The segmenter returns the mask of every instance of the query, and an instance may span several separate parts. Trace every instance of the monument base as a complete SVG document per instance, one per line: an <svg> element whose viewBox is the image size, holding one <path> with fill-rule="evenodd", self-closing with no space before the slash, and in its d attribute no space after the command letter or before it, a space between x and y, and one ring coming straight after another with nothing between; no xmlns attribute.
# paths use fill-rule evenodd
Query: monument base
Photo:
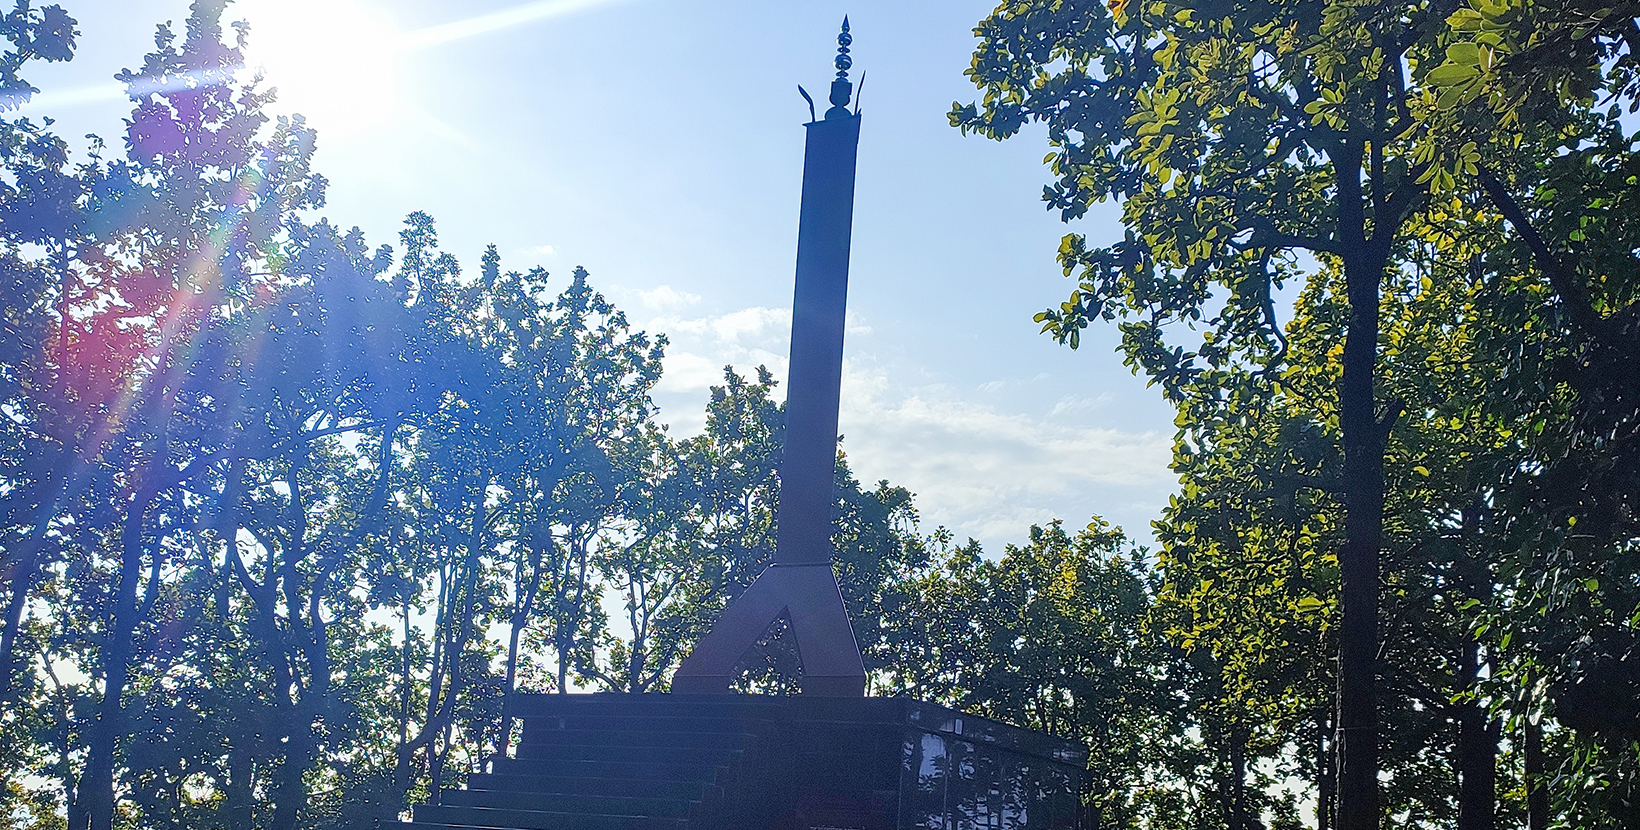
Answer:
<svg viewBox="0 0 1640 830"><path fill-rule="evenodd" d="M829 560L821 563L772 565L764 569L749 587L729 605L672 676L671 688L677 694L729 694L739 660L777 618L783 615L789 620L803 670L799 685L804 695L861 697L865 695L866 681L865 671L839 587Z"/></svg>
<svg viewBox="0 0 1640 830"><path fill-rule="evenodd" d="M407 830L470 828L554 830L880 830L991 828L1030 830L1076 830L1086 752L1079 744L908 699L745 695L587 694L583 695L515 695L508 703L513 716L523 718L523 738L514 758L496 759L492 773L470 775L467 789L440 792L439 804L417 807Z"/></svg>

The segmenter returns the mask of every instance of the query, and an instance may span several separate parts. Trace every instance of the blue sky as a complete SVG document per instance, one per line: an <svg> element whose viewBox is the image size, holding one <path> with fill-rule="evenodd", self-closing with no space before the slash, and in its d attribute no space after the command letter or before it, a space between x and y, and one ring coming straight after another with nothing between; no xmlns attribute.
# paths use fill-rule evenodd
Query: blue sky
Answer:
<svg viewBox="0 0 1640 830"><path fill-rule="evenodd" d="M365 231L372 244L393 243L405 213L423 209L437 218L442 244L473 268L486 243L498 244L506 267L543 266L563 278L577 264L641 327L673 340L656 400L676 436L699 431L707 390L730 362L746 373L761 362L784 378L806 107L794 86L824 96L838 22L851 16L855 78L866 72L841 426L851 465L867 482L885 478L915 491L926 529L942 524L991 548L1022 540L1030 524L1059 516L1075 527L1097 512L1142 538L1174 486L1166 467L1173 428L1170 408L1120 364L1113 328L1094 329L1074 354L1038 334L1030 316L1070 291L1052 256L1066 227L1040 203L1045 139L1035 130L1002 144L959 134L945 120L951 103L977 97L963 74L988 0L754 2L750 0L466 0L240 0L228 16L252 22L252 59L282 93L274 111L304 113L320 132L316 166L331 182L324 217ZM187 0L58 0L80 21L81 47L72 64L37 68L27 76L43 93L24 112L56 117L61 134L120 137L127 107L110 77L151 49L154 23L187 18ZM1106 205L1072 227L1099 242L1120 235L1115 209Z"/></svg>

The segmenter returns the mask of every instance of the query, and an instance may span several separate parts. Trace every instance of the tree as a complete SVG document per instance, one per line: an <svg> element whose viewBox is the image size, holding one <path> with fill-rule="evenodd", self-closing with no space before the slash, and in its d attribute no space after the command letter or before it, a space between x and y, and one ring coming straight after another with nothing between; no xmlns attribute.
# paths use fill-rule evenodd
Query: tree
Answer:
<svg viewBox="0 0 1640 830"><path fill-rule="evenodd" d="M91 546L69 554L75 568L106 579L107 599L86 607L82 624L99 639L94 661L82 667L98 683L96 716L85 724L85 769L74 787L69 822L105 829L114 821L114 772L120 736L127 731L132 678L144 656L137 648L173 538L194 508L180 487L219 459L226 437L207 414L221 398L193 371L197 346L217 327L223 303L252 294L267 276L257 268L271 252L285 217L322 199L322 184L307 174L308 136L300 124L285 124L261 141L255 137L267 119L259 109L265 98L232 82L238 51L220 43L219 6L202 2L195 9L183 47L165 30L141 71L121 75L141 101L128 130L129 160L104 163L98 143L70 186L61 175L31 177L42 185L55 181L56 200L34 203L50 210L58 229L49 242L55 274L54 327L27 406L19 409L44 441L46 492L34 494L44 512L34 517L11 600L25 596L39 562L34 552L71 525ZM213 238L225 214L237 233ZM238 182L254 176L262 186L248 190Z"/></svg>
<svg viewBox="0 0 1640 830"><path fill-rule="evenodd" d="M50 132L50 124L36 124L28 119L0 118L0 162L7 176L0 188L0 409L9 415L0 419L0 479L6 492L0 498L0 755L41 763L50 752L32 738L53 733L52 709L16 704L46 698L54 692L28 667L25 656L34 654L37 633L25 625L24 613L44 562L58 555L49 536L50 512L42 506L59 488L61 467L51 455L51 442L24 419L10 415L27 409L32 383L43 369L41 358L52 331L54 283L76 215L72 208L80 186L68 161L65 142ZM20 75L29 60L66 61L73 56L76 21L57 5L37 9L21 1L0 22L8 47L0 59L0 114L16 108L38 91ZM53 819L51 802L9 779L0 791L0 813L27 816L44 827ZM52 245L56 261L29 256L24 245Z"/></svg>
<svg viewBox="0 0 1640 830"><path fill-rule="evenodd" d="M499 702L516 689L565 691L591 683L634 690L660 688L700 625L767 561L783 419L765 373L755 385L731 374L722 431L692 442L673 442L656 423L648 393L659 376L664 339L635 331L581 268L557 286L544 270L505 271L493 246L471 272L438 246L432 217L411 213L396 252L319 218L325 181L308 166L317 138L300 117L270 118L271 95L236 74L247 28L225 42L222 0L199 0L181 34L163 26L140 70L120 73L135 97L122 155L93 140L83 160L71 164L67 145L28 121L0 122L0 158L7 166L0 234L6 329L0 345L0 534L6 622L0 729L7 781L0 808L54 827L256 828L369 827L415 800L434 800L507 749L515 731ZM870 636L882 636L881 609L893 579L922 563L909 492L895 487L865 488L840 468L838 536L846 589ZM57 12L22 10L7 30L47 53L70 35ZM609 623L602 601L616 592L627 600L630 636Z"/></svg>
<svg viewBox="0 0 1640 830"><path fill-rule="evenodd" d="M5 147L4 163L11 182L0 188L5 248L0 289L5 312L0 351L0 395L10 409L23 405L36 372L41 372L40 357L51 334L51 317L63 307L53 303L52 280L67 280L64 263L71 237L77 235L80 216L77 209L82 185L68 164L67 144L43 126L24 118L0 120L0 146ZM46 550L49 518L38 506L52 500L62 478L57 465L37 460L51 454L48 440L14 418L5 420L6 479L14 484L4 501L8 531L21 531L21 535L8 535L0 561L0 577L6 585L4 628L0 633L0 703L13 697L15 645L20 632L22 608ZM38 91L18 74L30 59L71 60L77 23L57 5L34 11L27 2L19 2L0 24L10 48L0 58L0 112L16 108ZM53 254L43 260L30 260L21 247L28 244L51 245Z"/></svg>
<svg viewBox="0 0 1640 830"><path fill-rule="evenodd" d="M1640 488L1640 384L1632 367L1640 353L1640 268L1636 268L1632 189L1637 172L1634 140L1622 117L1637 101L1635 9L1625 4L1595 2L1495 4L1475 1L1450 18L1460 37L1435 71L1440 93L1423 117L1430 123L1428 154L1439 159L1441 147L1471 146L1473 163L1453 170L1442 182L1454 196L1479 205L1509 229L1508 242L1489 254L1487 264L1514 278L1501 284L1494 312L1497 329L1482 341L1505 370L1487 406L1487 415L1527 436L1522 460L1499 488L1500 531L1510 538L1500 567L1506 583L1529 587L1489 597L1481 624L1517 645L1500 673L1516 688L1538 690L1523 699L1527 747L1542 747L1540 717L1552 716L1575 730L1574 750L1555 782L1608 780L1613 785L1561 788L1553 797L1577 822L1633 813L1640 796L1630 785L1640 759L1640 675L1634 667L1633 611L1640 603L1632 578L1634 542L1640 535L1631 504ZM1547 825L1549 799L1539 758L1530 758L1533 826Z"/></svg>
<svg viewBox="0 0 1640 830"><path fill-rule="evenodd" d="M1073 348L1092 319L1121 319L1125 358L1177 400L1198 398L1233 409L1264 390L1226 388L1226 373L1249 367L1267 385L1290 355L1274 307L1275 292L1312 257L1342 272L1348 311L1336 397L1342 455L1343 535L1339 552L1342 615L1338 635L1338 823L1343 830L1376 827L1380 819L1376 668L1385 487L1383 464L1389 433L1405 404L1384 398L1378 389L1381 284L1398 264L1410 217L1426 207L1431 160L1419 157L1414 106L1430 89L1427 72L1442 59L1453 4L1348 2L1232 3L1194 7L1142 0L1109 4L1028 2L1003 5L975 29L981 41L968 75L985 93L983 104L954 107L952 125L1002 140L1031 120L1047 124L1054 180L1043 196L1067 221L1083 215L1094 201L1121 199L1126 235L1108 248L1089 248L1080 233L1066 236L1059 259L1080 283L1067 302L1038 316L1045 330ZM1177 328L1205 328L1202 344L1182 343Z"/></svg>

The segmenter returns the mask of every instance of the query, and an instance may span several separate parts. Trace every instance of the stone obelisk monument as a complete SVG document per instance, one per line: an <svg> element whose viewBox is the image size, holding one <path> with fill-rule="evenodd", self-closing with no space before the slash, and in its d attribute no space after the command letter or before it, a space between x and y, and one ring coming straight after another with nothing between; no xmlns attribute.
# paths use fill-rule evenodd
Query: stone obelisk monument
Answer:
<svg viewBox="0 0 1640 830"><path fill-rule="evenodd" d="M831 564L836 447L846 299L860 115L847 109L854 89L848 78L850 34L845 17L829 98L832 105L822 117L807 122L788 386L786 443L782 465L775 561L724 612L677 671L672 682L673 693L727 693L738 661L782 614L796 640L802 670L801 689L806 695L863 696L865 671Z"/></svg>
<svg viewBox="0 0 1640 830"><path fill-rule="evenodd" d="M831 565L837 420L859 116L847 108L855 90L848 79L850 37L845 19L827 113L807 124L787 411L788 423L774 562L729 606L676 673L667 693L509 694L506 711L524 722L514 757L497 757L491 772L468 775L465 790L442 790L437 804L417 806L404 830L473 830L657 828L672 830L901 830L912 827L983 827L1001 830L1078 830L1087 753L1078 741L1041 735L907 697L865 697L862 661ZM798 644L803 695L727 695L740 658L782 616Z"/></svg>

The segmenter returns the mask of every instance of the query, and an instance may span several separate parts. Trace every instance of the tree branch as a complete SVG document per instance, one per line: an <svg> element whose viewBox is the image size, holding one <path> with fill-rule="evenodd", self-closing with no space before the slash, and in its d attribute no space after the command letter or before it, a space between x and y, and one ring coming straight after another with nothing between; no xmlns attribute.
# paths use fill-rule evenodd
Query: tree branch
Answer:
<svg viewBox="0 0 1640 830"><path fill-rule="evenodd" d="M1496 176L1485 165L1478 169L1479 180L1488 197L1520 235L1552 286L1569 308L1575 325L1586 334L1598 338L1603 334L1604 321L1594 309L1587 295L1577 282L1575 273L1553 254L1519 205Z"/></svg>
<svg viewBox="0 0 1640 830"><path fill-rule="evenodd" d="M1340 254L1341 250L1334 240L1318 237L1300 236L1279 232L1268 218L1261 216L1249 216L1246 227L1254 232L1247 245L1248 248L1261 247L1287 249L1300 248L1316 253Z"/></svg>

